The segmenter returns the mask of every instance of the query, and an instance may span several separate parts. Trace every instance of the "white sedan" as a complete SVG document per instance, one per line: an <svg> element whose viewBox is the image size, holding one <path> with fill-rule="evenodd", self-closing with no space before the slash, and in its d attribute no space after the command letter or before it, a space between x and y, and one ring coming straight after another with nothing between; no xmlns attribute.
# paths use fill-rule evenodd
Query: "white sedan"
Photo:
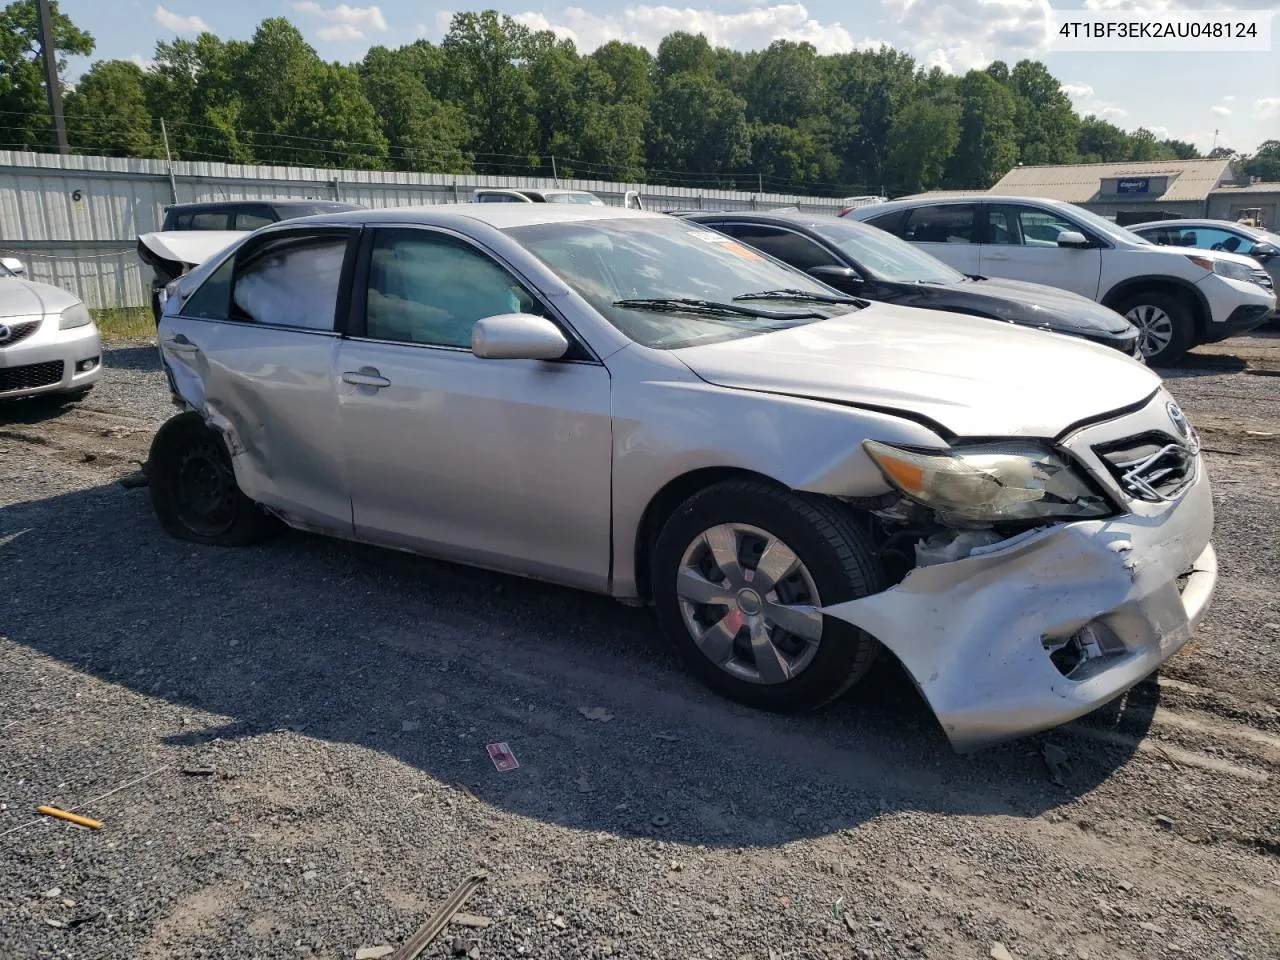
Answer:
<svg viewBox="0 0 1280 960"><path fill-rule="evenodd" d="M74 295L58 287L25 279L23 265L14 258L5 258L0 264L0 400L40 394L62 394L72 399L86 395L101 375L101 347L98 331L86 306Z"/></svg>

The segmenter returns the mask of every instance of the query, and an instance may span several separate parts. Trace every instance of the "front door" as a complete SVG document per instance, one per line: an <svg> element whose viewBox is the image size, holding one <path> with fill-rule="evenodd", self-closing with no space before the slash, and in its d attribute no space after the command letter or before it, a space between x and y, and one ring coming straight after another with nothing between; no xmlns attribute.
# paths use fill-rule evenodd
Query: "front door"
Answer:
<svg viewBox="0 0 1280 960"><path fill-rule="evenodd" d="M987 205L987 232L981 247L979 272L983 275L1050 285L1094 299L1098 296L1101 270L1101 249L1097 247L1086 249L1059 247L1056 238L1062 232L1084 232L1080 226L1048 210L1019 204L992 204Z"/></svg>
<svg viewBox="0 0 1280 960"><path fill-rule="evenodd" d="M376 227L366 249L368 281L353 314L351 331L341 345L337 366L340 421L357 535L438 556L600 590L609 586L612 440L609 372L580 346L563 361L483 360L471 354L471 327L482 317L514 312L537 313L555 319L552 311L489 253L466 240L436 229Z"/></svg>

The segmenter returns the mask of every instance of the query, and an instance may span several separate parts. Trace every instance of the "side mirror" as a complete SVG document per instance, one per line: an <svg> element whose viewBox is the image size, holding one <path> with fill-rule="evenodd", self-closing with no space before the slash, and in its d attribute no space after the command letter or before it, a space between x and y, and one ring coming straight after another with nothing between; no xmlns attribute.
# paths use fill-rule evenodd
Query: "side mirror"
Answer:
<svg viewBox="0 0 1280 960"><path fill-rule="evenodd" d="M1076 249L1085 249L1091 247L1091 242L1082 233L1075 231L1065 231L1057 235L1057 246L1062 247Z"/></svg>
<svg viewBox="0 0 1280 960"><path fill-rule="evenodd" d="M4 257L0 259L0 263L12 273L18 277L26 276L26 268L22 261L16 257Z"/></svg>
<svg viewBox="0 0 1280 960"><path fill-rule="evenodd" d="M567 339L550 320L535 315L515 313L492 316L476 321L472 333L472 353L482 359L554 360L563 357L569 346Z"/></svg>
<svg viewBox="0 0 1280 960"><path fill-rule="evenodd" d="M1274 258L1280 254L1280 249L1268 243L1256 243L1248 255L1261 262L1269 260Z"/></svg>
<svg viewBox="0 0 1280 960"><path fill-rule="evenodd" d="M806 272L812 276L827 283L860 283L864 280L854 269L846 266L825 265L809 268Z"/></svg>

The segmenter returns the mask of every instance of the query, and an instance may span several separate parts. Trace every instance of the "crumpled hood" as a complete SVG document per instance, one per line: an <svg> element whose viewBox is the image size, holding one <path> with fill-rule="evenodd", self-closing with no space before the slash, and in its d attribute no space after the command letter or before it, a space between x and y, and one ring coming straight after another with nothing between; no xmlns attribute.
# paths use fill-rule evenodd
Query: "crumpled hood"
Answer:
<svg viewBox="0 0 1280 960"><path fill-rule="evenodd" d="M875 407L925 418L963 437L1019 436L1053 438L1073 424L1143 401L1162 384L1158 375L1116 350L1074 338L976 317L876 303L850 314L785 330L723 342L682 348L672 352L701 378L716 385Z"/></svg>
<svg viewBox="0 0 1280 960"><path fill-rule="evenodd" d="M210 231L192 230L188 231L161 231L139 235L139 242L159 258L189 266L196 266L246 236L247 231Z"/></svg>
<svg viewBox="0 0 1280 960"><path fill-rule="evenodd" d="M1041 323L1055 330L1076 332L1080 334L1126 334L1137 330L1121 314L1090 299L1069 291L1047 285L1000 278L986 278L954 285L952 289L957 296L971 297L977 302L984 302L994 311L1001 304L1009 304L1008 318L1023 323Z"/></svg>
<svg viewBox="0 0 1280 960"><path fill-rule="evenodd" d="M21 278L0 277L0 318L40 315L58 313L80 301L75 295L58 287Z"/></svg>

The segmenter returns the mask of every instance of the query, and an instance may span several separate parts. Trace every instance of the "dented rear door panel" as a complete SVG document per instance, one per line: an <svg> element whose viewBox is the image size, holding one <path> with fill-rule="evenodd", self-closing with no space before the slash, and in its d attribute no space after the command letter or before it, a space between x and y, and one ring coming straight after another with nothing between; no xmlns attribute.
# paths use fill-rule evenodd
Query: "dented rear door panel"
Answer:
<svg viewBox="0 0 1280 960"><path fill-rule="evenodd" d="M344 534L351 532L351 508L344 477L334 378L334 365L339 337L333 333L167 315L161 323L160 346L181 398L222 434L232 456L237 482L247 497L283 513L290 522Z"/></svg>

